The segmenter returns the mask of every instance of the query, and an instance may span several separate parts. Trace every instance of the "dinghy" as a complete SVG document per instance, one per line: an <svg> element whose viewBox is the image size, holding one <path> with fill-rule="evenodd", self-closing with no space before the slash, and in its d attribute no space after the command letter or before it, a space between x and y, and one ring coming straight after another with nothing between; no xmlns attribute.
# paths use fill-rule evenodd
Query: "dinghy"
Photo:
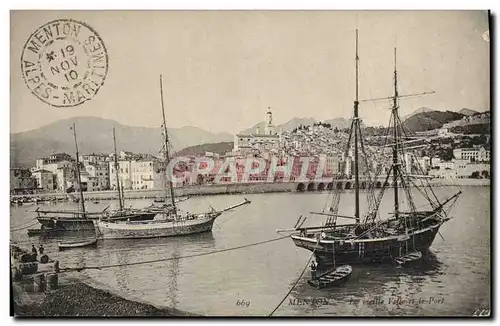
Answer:
<svg viewBox="0 0 500 326"><path fill-rule="evenodd" d="M411 264L412 263L419 261L422 257L422 253L419 251L414 251L401 256L397 257L394 259L396 263L402 266Z"/></svg>
<svg viewBox="0 0 500 326"><path fill-rule="evenodd" d="M97 244L97 239L89 239L91 240L86 240L70 242L58 242L58 246L60 251L68 249L84 247L96 246Z"/></svg>
<svg viewBox="0 0 500 326"><path fill-rule="evenodd" d="M337 286L343 284L348 281L352 273L352 267L349 265L343 265L320 275L310 280L308 280L308 284L319 289Z"/></svg>

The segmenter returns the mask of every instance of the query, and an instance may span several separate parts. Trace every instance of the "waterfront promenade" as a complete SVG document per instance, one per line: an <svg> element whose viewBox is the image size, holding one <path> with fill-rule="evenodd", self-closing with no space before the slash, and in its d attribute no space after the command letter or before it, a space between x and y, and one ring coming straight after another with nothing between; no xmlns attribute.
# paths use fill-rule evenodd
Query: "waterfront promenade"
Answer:
<svg viewBox="0 0 500 326"><path fill-rule="evenodd" d="M272 183L266 182L235 183L217 184L191 185L183 187L177 187L175 190L177 196L197 196L212 195L235 194L273 193L282 192L302 192L325 191L333 189L353 189L354 180L335 180L330 182L318 181L294 182L276 182ZM490 179L434 179L429 181L433 186L490 186ZM130 199L151 199L165 196L165 191L162 189L144 189L142 190L124 190L125 198ZM84 196L85 200L110 200L117 199L117 192L113 190L103 191L84 192ZM66 197L65 193L43 193L31 195L12 195L11 200L34 197L41 199L55 197ZM382 181L378 181L375 185L377 189L382 187ZM366 189L366 182L360 182L361 189Z"/></svg>

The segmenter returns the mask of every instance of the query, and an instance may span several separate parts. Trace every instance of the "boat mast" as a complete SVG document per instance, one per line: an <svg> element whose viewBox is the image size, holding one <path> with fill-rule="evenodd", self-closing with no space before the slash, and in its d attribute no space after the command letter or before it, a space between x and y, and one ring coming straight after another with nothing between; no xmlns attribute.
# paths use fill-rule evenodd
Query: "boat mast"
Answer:
<svg viewBox="0 0 500 326"><path fill-rule="evenodd" d="M163 123L163 128L165 152L165 175L168 181L169 188L170 192L171 204L173 209L174 215L175 217L177 214L177 209L175 203L175 197L173 188L173 184L171 179L172 178L168 176L168 172L167 166L170 159L169 157L168 138L168 133L166 125L166 121L165 114L163 96L162 81L162 77L160 74L160 85L161 99L161 103Z"/></svg>
<svg viewBox="0 0 500 326"><path fill-rule="evenodd" d="M74 136L76 152L76 161L77 179L79 187L81 205L83 214L83 217L85 217L85 208L83 192L81 180L79 162L79 154L77 141L76 134L76 126L74 122L72 127Z"/></svg>
<svg viewBox="0 0 500 326"><path fill-rule="evenodd" d="M124 210L123 209L123 203L121 191L119 176L118 168L119 168L118 162L116 145L115 128L113 128L114 151L114 161L116 176L117 182L117 186L119 202L120 211Z"/></svg>
<svg viewBox="0 0 500 326"><path fill-rule="evenodd" d="M358 225L360 221L359 202L359 179L358 156L358 141L359 119L358 113L359 99L359 67L358 44L358 29L356 29L356 58L355 56L356 64L356 91L354 105L354 152L354 159L355 181L355 216L356 222Z"/></svg>
<svg viewBox="0 0 500 326"><path fill-rule="evenodd" d="M395 218L398 218L399 205L398 190L398 185L397 183L399 170L398 147L398 132L397 128L398 118L398 99L397 76L397 72L396 63L397 65L396 57L396 46L394 49L394 88L393 105L392 112L394 128L393 137L394 137L393 158L393 176L394 198L394 208Z"/></svg>

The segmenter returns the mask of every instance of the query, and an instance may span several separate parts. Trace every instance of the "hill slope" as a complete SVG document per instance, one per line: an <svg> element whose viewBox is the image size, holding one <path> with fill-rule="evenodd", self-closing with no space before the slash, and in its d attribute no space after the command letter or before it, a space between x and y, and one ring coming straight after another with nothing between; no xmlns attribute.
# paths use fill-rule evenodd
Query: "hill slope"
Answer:
<svg viewBox="0 0 500 326"><path fill-rule="evenodd" d="M10 144L11 166L21 166L28 167L33 166L36 158L44 157L57 152L66 152L74 156L74 141L70 127L75 121L77 132L80 153L109 153L113 151L112 128L116 128L117 149L148 154L157 155L162 146L161 128L124 126L113 120L89 117L77 117L58 121L31 131L11 134ZM207 143L213 143L233 140L233 136L226 133L215 134L196 127L185 127L177 129L169 127L169 134L174 150L180 150L186 147Z"/></svg>
<svg viewBox="0 0 500 326"><path fill-rule="evenodd" d="M315 118L294 118L283 124L275 126L275 131L278 132L281 130L285 132L286 131L292 131L300 125L308 126L318 122ZM325 120L320 122L329 123L333 128L343 129L350 127L350 120L342 118L335 118L333 119ZM256 132L258 126L261 133L263 133L266 123L263 121L255 125L240 132L242 134L252 134Z"/></svg>
<svg viewBox="0 0 500 326"><path fill-rule="evenodd" d="M275 131L278 132L281 130L286 131L290 131L296 128L297 126L302 125L311 125L317 121L313 118L294 118L283 124L275 126ZM258 126L261 134L262 132L263 134L266 123L266 122L263 121L256 124L251 127L244 130L239 133L242 134L255 134Z"/></svg>
<svg viewBox="0 0 500 326"><path fill-rule="evenodd" d="M459 113L464 115L466 116L470 116L480 113L477 111L465 108L464 108L457 112L459 112Z"/></svg>
<svg viewBox="0 0 500 326"><path fill-rule="evenodd" d="M203 155L207 152L217 153L218 154L223 155L232 150L234 146L234 142L233 141L229 142L210 143L192 146L183 149L174 154L177 156Z"/></svg>
<svg viewBox="0 0 500 326"><path fill-rule="evenodd" d="M408 129L414 132L430 130L434 129L441 128L443 124L453 121L461 119L464 115L460 113L451 111L429 111L425 112L422 112L412 115L404 121L405 124Z"/></svg>

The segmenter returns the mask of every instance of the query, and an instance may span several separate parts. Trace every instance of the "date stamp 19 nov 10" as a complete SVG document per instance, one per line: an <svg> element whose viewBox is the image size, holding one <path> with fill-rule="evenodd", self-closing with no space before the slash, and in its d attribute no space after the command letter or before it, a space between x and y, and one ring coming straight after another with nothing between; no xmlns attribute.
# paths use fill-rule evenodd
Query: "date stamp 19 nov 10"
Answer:
<svg viewBox="0 0 500 326"><path fill-rule="evenodd" d="M85 23L69 19L59 19L45 24L37 29L28 39L23 49L21 57L21 70L25 83L32 93L45 103L57 107L70 107L79 105L93 98L104 83L108 70L108 55L105 45L98 33Z"/></svg>

